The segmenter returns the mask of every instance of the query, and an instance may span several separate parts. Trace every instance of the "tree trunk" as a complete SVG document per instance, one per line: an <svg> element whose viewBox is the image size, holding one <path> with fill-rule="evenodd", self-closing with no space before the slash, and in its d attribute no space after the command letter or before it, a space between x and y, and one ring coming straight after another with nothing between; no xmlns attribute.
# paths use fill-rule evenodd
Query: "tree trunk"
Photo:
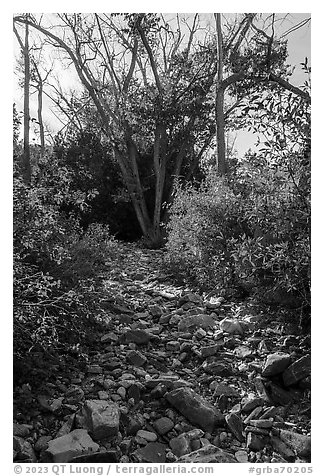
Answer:
<svg viewBox="0 0 324 476"><path fill-rule="evenodd" d="M23 174L24 179L26 184L30 184L31 180L30 148L29 142L30 122L29 92L30 82L30 68L29 45L29 28L27 22L25 25L25 33L24 56L24 142L22 162Z"/></svg>
<svg viewBox="0 0 324 476"><path fill-rule="evenodd" d="M40 143L41 157L43 157L45 150L45 139L44 126L42 114L43 93L43 86L41 82L38 87L38 119L39 125Z"/></svg>
<svg viewBox="0 0 324 476"><path fill-rule="evenodd" d="M223 176L227 175L228 171L228 167L226 155L225 134L225 128L224 105L224 88L221 86L219 86L216 95L216 127L217 149L218 173Z"/></svg>
<svg viewBox="0 0 324 476"><path fill-rule="evenodd" d="M225 89L223 86L223 69L224 65L223 48L223 42L221 20L221 13L215 14L216 20L217 44L217 57L218 61L217 68L217 75L216 110L216 126L217 148L218 173L223 176L227 174L226 148L225 143L225 128L224 105L224 95Z"/></svg>
<svg viewBox="0 0 324 476"><path fill-rule="evenodd" d="M155 195L155 202L153 222L153 238L154 242L153 245L160 245L162 237L161 234L161 211L163 196L165 180L166 170L166 154L167 138L166 129L164 125L157 125L155 133L154 150L154 165L156 178Z"/></svg>

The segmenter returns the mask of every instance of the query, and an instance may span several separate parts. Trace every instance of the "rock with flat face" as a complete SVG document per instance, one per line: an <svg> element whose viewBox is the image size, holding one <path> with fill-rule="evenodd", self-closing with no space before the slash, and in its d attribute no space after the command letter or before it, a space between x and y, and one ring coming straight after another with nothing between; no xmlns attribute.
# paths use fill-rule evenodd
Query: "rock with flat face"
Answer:
<svg viewBox="0 0 324 476"><path fill-rule="evenodd" d="M13 448L16 454L16 458L20 460L22 460L26 462L35 463L37 460L34 450L30 442L21 437L17 436L13 436Z"/></svg>
<svg viewBox="0 0 324 476"><path fill-rule="evenodd" d="M100 400L89 400L85 402L83 410L86 425L93 438L96 440L107 438L117 435L119 428L119 408L117 404L113 402Z"/></svg>
<svg viewBox="0 0 324 476"><path fill-rule="evenodd" d="M279 430L279 438L291 448L293 449L298 456L308 458L311 454L311 437L287 430Z"/></svg>
<svg viewBox="0 0 324 476"><path fill-rule="evenodd" d="M174 438L173 438L169 441L169 445L173 453L174 454L178 457L188 454L191 452L191 444L189 439L184 435L180 435Z"/></svg>
<svg viewBox="0 0 324 476"><path fill-rule="evenodd" d="M214 396L217 397L223 395L227 396L228 397L239 397L239 392L235 389L234 388L227 385L221 384L220 385L217 381L213 381L209 386L210 390L214 390Z"/></svg>
<svg viewBox="0 0 324 476"><path fill-rule="evenodd" d="M185 317L186 318L181 319L178 325L178 331L181 332L186 332L191 331L198 328L207 329L213 328L216 324L217 321L211 316L206 314L196 314L198 315L193 315Z"/></svg>
<svg viewBox="0 0 324 476"><path fill-rule="evenodd" d="M138 449L132 454L136 460L140 463L164 463L166 460L166 450L167 446L161 443L155 442L150 442L144 448Z"/></svg>
<svg viewBox="0 0 324 476"><path fill-rule="evenodd" d="M151 339L151 335L149 333L142 329L136 329L134 330L129 330L125 332L122 336L122 340L126 343L133 343L141 345L147 344Z"/></svg>
<svg viewBox="0 0 324 476"><path fill-rule="evenodd" d="M176 461L179 463L194 463L198 464L211 463L237 463L237 461L233 455L211 444L209 444L197 450L185 455L181 457Z"/></svg>
<svg viewBox="0 0 324 476"><path fill-rule="evenodd" d="M279 353L275 353L268 356L262 371L262 376L266 377L270 377L282 373L289 366L291 362L291 358L289 354Z"/></svg>
<svg viewBox="0 0 324 476"><path fill-rule="evenodd" d="M245 439L242 432L243 432L243 424L241 418L235 413L231 413L227 415L226 416L226 422L229 428L235 437L238 441L243 442Z"/></svg>
<svg viewBox="0 0 324 476"><path fill-rule="evenodd" d="M46 451L52 462L57 463L64 463L69 461L73 458L79 456L93 452L97 452L99 449L99 445L92 440L88 433L86 429L76 429L70 433L61 437L55 439L48 442L48 447Z"/></svg>
<svg viewBox="0 0 324 476"><path fill-rule="evenodd" d="M283 381L286 386L294 385L301 380L307 377L311 374L311 355L306 355L301 358L293 363L284 371L283 376Z"/></svg>
<svg viewBox="0 0 324 476"><path fill-rule="evenodd" d="M166 396L167 401L173 406L193 424L211 433L215 427L223 425L225 420L223 414L211 404L192 390L188 388L179 388L169 392Z"/></svg>
<svg viewBox="0 0 324 476"><path fill-rule="evenodd" d="M166 417L161 417L154 422L154 425L153 425L156 430L158 434L163 435L167 433L174 427L174 423L170 418Z"/></svg>
<svg viewBox="0 0 324 476"><path fill-rule="evenodd" d="M293 450L285 443L279 438L272 435L271 440L271 444L274 450L277 452L288 461L293 462L295 461L295 454Z"/></svg>
<svg viewBox="0 0 324 476"><path fill-rule="evenodd" d="M140 352L135 350L131 350L126 353L126 358L129 363L137 367L141 367L147 362L147 358Z"/></svg>
<svg viewBox="0 0 324 476"><path fill-rule="evenodd" d="M221 322L220 320L219 326L221 330L230 334L236 334L243 335L244 333L243 327L238 319L224 318Z"/></svg>

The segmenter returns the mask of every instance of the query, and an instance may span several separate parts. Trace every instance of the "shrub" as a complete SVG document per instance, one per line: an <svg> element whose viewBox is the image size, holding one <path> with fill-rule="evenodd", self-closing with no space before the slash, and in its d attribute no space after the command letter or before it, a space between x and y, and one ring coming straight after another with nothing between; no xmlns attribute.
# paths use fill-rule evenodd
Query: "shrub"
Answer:
<svg viewBox="0 0 324 476"><path fill-rule="evenodd" d="M103 265L115 258L116 248L114 240L109 233L108 227L93 224L84 232L76 215L63 212L61 204L71 201L75 207L87 207L87 196L71 189L71 177L67 168L58 168L55 158L47 157L42 165L42 174L34 175L32 185L27 187L16 169L14 179L14 352L16 358L22 359L28 350L38 348L44 349L76 346L86 335L86 327L91 324L91 318L98 315L97 303L93 301L92 291L94 282Z"/></svg>
<svg viewBox="0 0 324 476"><path fill-rule="evenodd" d="M238 165L235 177L229 185L212 173L199 189L178 187L171 210L171 219L168 225L168 237L166 261L171 270L183 281L189 281L203 290L218 289L232 290L235 288L246 293L256 293L270 301L278 301L284 304L305 307L309 306L310 282L309 195L300 193L297 182L282 170L270 166L263 160L262 165L244 162Z"/></svg>

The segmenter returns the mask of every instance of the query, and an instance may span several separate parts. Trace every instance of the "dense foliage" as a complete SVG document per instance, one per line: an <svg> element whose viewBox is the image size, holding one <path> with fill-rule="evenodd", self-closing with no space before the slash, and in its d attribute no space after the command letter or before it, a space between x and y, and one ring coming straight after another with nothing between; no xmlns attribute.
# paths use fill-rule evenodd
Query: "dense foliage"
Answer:
<svg viewBox="0 0 324 476"><path fill-rule="evenodd" d="M256 295L265 302L285 305L295 309L303 322L309 323L310 313L310 117L310 102L305 98L284 90L273 84L269 92L263 90L255 91L254 96L244 102L236 116L236 127L246 126L264 140L260 141L258 152L248 152L244 157L231 160L229 180L217 176L211 166L205 182L197 187L178 187L171 211L171 220L168 226L169 233L167 261L178 277L192 282L201 288L215 288L242 295ZM302 66L306 74L311 75L306 59ZM303 85L303 91L309 94L310 80Z"/></svg>
<svg viewBox="0 0 324 476"><path fill-rule="evenodd" d="M80 224L80 219L77 210L85 210L92 195L73 188L74 181L70 171L58 163L58 158L49 154L39 162L33 177L32 185L28 186L24 183L19 168L19 155L15 156L14 169L14 261L14 347L15 363L26 359L29 351L50 350L54 351L63 347L67 349L74 349L86 338L88 326L93 324L93 320L101 317L97 302L92 299L91 291L93 284L98 278L98 274L105 266L109 268L110 263L115 255L115 244L107 226L96 224L91 225L84 231ZM66 211L66 206L70 204L70 212ZM16 146L17 153L20 147Z"/></svg>

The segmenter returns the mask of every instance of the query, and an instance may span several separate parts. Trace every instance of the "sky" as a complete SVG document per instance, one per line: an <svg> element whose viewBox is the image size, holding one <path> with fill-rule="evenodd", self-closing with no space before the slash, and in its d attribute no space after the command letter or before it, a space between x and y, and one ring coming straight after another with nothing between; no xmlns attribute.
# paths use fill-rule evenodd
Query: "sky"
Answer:
<svg viewBox="0 0 324 476"><path fill-rule="evenodd" d="M290 80L295 86L301 86L306 78L299 65L307 56L310 64L310 43L311 29L310 22L305 26L287 35L289 56L288 63L297 67L296 68ZM239 131L234 134L235 140L235 148L238 152L241 157L249 148L253 148L257 139L256 135L251 132L245 131ZM304 19L310 17L310 13L291 13L282 23L278 22L276 26L276 33L279 36ZM43 112L44 120L55 133L63 126L55 117L51 111L54 108L52 102L45 95L44 100L44 110ZM61 70L59 73L62 84L70 85L74 86L80 83L72 66L68 71ZM23 90L18 86L17 77L14 77L14 100L17 106L18 112L23 110ZM37 112L36 93L31 98L31 117L37 117ZM17 57L19 53L18 41L14 38L14 56ZM31 132L31 139L37 142L36 136ZM230 16L234 14L226 14L226 16Z"/></svg>

